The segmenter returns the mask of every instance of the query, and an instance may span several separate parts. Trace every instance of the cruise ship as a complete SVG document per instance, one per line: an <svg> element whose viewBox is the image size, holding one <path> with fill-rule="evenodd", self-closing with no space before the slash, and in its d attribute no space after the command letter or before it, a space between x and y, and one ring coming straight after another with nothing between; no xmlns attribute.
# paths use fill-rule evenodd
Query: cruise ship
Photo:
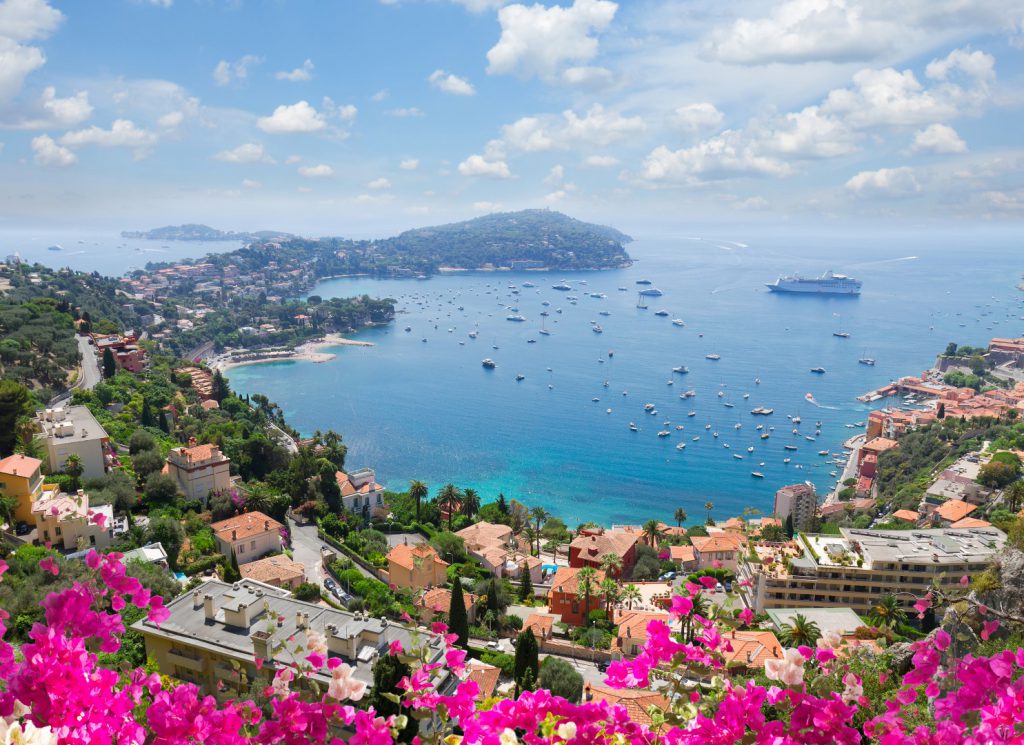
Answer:
<svg viewBox="0 0 1024 745"><path fill-rule="evenodd" d="M817 278L802 278L798 276L781 277L774 282L766 285L770 291L784 293L836 294L849 295L860 295L862 281L829 271Z"/></svg>

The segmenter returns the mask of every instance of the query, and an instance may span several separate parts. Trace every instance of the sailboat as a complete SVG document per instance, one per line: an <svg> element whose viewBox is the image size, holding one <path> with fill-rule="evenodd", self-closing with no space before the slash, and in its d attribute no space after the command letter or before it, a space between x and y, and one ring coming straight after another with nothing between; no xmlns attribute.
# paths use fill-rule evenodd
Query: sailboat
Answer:
<svg viewBox="0 0 1024 745"><path fill-rule="evenodd" d="M540 334L543 335L547 336L551 335L551 331L546 330L545 325L545 323L546 319L542 317L542 327L539 331Z"/></svg>
<svg viewBox="0 0 1024 745"><path fill-rule="evenodd" d="M863 355L858 361L859 363L865 365L870 366L874 366L877 361L873 358L868 356L866 348Z"/></svg>
<svg viewBox="0 0 1024 745"><path fill-rule="evenodd" d="M833 331L832 336L840 338L849 338L850 334L844 330ZM840 320L840 329L841 327L841 317L839 314L835 314Z"/></svg>
<svg viewBox="0 0 1024 745"><path fill-rule="evenodd" d="M638 293L637 305L635 306L639 309L647 309L648 307L644 301L644 297L642 293Z"/></svg>

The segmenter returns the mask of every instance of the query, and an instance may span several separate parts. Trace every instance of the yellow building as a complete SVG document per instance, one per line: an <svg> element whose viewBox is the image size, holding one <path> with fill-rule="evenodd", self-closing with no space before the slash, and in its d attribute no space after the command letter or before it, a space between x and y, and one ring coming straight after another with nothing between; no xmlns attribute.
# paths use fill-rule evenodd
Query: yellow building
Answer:
<svg viewBox="0 0 1024 745"><path fill-rule="evenodd" d="M34 520L32 512L33 505L41 497L43 482L40 460L19 454L14 454L0 461L0 495L18 500L14 514L15 521L32 524Z"/></svg>
<svg viewBox="0 0 1024 745"><path fill-rule="evenodd" d="M388 562L389 582L398 587L416 589L422 589L446 585L448 563L440 559L436 551L428 544L424 543L414 546L403 544L394 547L387 557Z"/></svg>

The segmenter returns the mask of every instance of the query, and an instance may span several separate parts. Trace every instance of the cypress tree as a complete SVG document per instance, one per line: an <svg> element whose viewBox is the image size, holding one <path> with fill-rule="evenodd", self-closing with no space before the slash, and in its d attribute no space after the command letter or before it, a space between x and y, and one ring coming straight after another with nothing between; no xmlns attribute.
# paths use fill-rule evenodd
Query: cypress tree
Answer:
<svg viewBox="0 0 1024 745"><path fill-rule="evenodd" d="M792 539L794 535L794 527L792 515L787 515L785 522L785 531L788 538Z"/></svg>
<svg viewBox="0 0 1024 745"><path fill-rule="evenodd" d="M448 617L449 632L458 636L457 645L464 648L468 645L469 635L468 618L461 583L457 578L453 588Z"/></svg>
<svg viewBox="0 0 1024 745"><path fill-rule="evenodd" d="M500 514L504 515L508 515L508 505L505 496L500 492L497 503L497 507Z"/></svg>
<svg viewBox="0 0 1024 745"><path fill-rule="evenodd" d="M501 614L501 609L499 603L499 592L496 578L492 577L488 586L486 606L486 610L493 612L496 618Z"/></svg>
<svg viewBox="0 0 1024 745"><path fill-rule="evenodd" d="M536 681L539 669L538 648L536 639L531 629L524 629L517 637L515 647L514 670L513 675L518 691L528 689L527 684L531 685Z"/></svg>
<svg viewBox="0 0 1024 745"><path fill-rule="evenodd" d="M106 378L112 378L116 373L116 366L112 351L108 348L106 348L103 353L102 359L103 377Z"/></svg>
<svg viewBox="0 0 1024 745"><path fill-rule="evenodd" d="M151 407L148 399L144 399L143 401L141 413L141 424L145 427L152 427L154 423Z"/></svg>
<svg viewBox="0 0 1024 745"><path fill-rule="evenodd" d="M525 602L533 598L533 588L531 576L525 563L521 568L520 584L518 594L519 600Z"/></svg>
<svg viewBox="0 0 1024 745"><path fill-rule="evenodd" d="M161 409L158 419L158 425L161 430L166 433L169 433L170 431L169 425L165 411Z"/></svg>

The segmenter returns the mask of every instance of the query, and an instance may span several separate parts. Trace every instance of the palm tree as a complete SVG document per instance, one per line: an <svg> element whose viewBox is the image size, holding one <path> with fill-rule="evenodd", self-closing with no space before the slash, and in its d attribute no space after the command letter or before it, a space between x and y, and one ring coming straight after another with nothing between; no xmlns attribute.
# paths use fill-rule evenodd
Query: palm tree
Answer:
<svg viewBox="0 0 1024 745"><path fill-rule="evenodd" d="M1019 505L1024 498L1024 480L1017 480L1010 485L1005 491L1005 495L1009 503L1009 511L1016 513Z"/></svg>
<svg viewBox="0 0 1024 745"><path fill-rule="evenodd" d="M821 636L820 627L814 622L808 620L804 615L797 613L791 623L783 625L780 635L780 641L787 646L793 647L802 645L813 646Z"/></svg>
<svg viewBox="0 0 1024 745"><path fill-rule="evenodd" d="M868 616L870 621L877 626L885 626L893 628L907 621L907 615L896 596L892 594L886 594L879 599L869 612Z"/></svg>
<svg viewBox="0 0 1024 745"><path fill-rule="evenodd" d="M674 517L677 522L677 527L681 527L682 523L686 521L688 516L686 510L681 507L675 510Z"/></svg>
<svg viewBox="0 0 1024 745"><path fill-rule="evenodd" d="M439 508L447 512L448 530L451 531L452 525L452 520L455 513L460 505L462 494L458 488L451 483L447 483L440 491L437 498L437 503Z"/></svg>
<svg viewBox="0 0 1024 745"><path fill-rule="evenodd" d="M269 509L272 500L272 496L269 490L266 486L257 482L247 485L248 493L245 498L245 509L250 512L255 511L266 513Z"/></svg>
<svg viewBox="0 0 1024 745"><path fill-rule="evenodd" d="M659 520L651 519L645 523L642 530L642 534L646 542L652 547L656 548L662 536L662 531Z"/></svg>
<svg viewBox="0 0 1024 745"><path fill-rule="evenodd" d="M703 592L698 592L691 598L693 605L692 610L689 616L686 616L680 633L683 643L689 643L693 641L696 625L695 618L699 616L706 619L711 615L712 604Z"/></svg>
<svg viewBox="0 0 1024 745"><path fill-rule="evenodd" d="M420 522L421 501L427 497L429 493L427 485L423 481L417 480L410 481L409 494L415 501L416 509L416 521Z"/></svg>
<svg viewBox="0 0 1024 745"><path fill-rule="evenodd" d="M529 545L529 551L532 555L535 541L537 537L537 532L533 525L526 525L523 531L523 534Z"/></svg>
<svg viewBox="0 0 1024 745"><path fill-rule="evenodd" d="M712 524L712 520L711 513L714 508L714 504L711 500L705 501L704 507L707 512L707 523L708 525Z"/></svg>
<svg viewBox="0 0 1024 745"><path fill-rule="evenodd" d="M632 610L633 602L638 602L642 600L642 595L637 585L630 583L625 586L622 591L620 597L620 601L626 603L629 610Z"/></svg>
<svg viewBox="0 0 1024 745"><path fill-rule="evenodd" d="M540 545L539 541L540 537L540 533L543 523L546 522L549 517L549 513L542 507L535 507L529 512L535 522L536 526L537 552L538 554L540 551Z"/></svg>
<svg viewBox="0 0 1024 745"><path fill-rule="evenodd" d="M467 517L472 518L478 511L480 507L480 499L478 493L473 488L466 488L463 493L461 513Z"/></svg>
<svg viewBox="0 0 1024 745"><path fill-rule="evenodd" d="M614 552L605 555L600 562L601 570L605 572L608 577L618 577L623 567L623 558Z"/></svg>
<svg viewBox="0 0 1024 745"><path fill-rule="evenodd" d="M71 480L71 488L76 491L79 487L79 480L84 470L81 458L77 453L70 453L64 463L63 470L65 474L69 476Z"/></svg>
<svg viewBox="0 0 1024 745"><path fill-rule="evenodd" d="M583 567L577 575L577 597L584 599L584 615L588 626L590 622L589 617L591 598L598 590L598 575L596 570L591 567Z"/></svg>
<svg viewBox="0 0 1024 745"><path fill-rule="evenodd" d="M15 429L17 436L20 440L23 446L25 446L32 442L37 431L36 420L26 416L18 418Z"/></svg>
<svg viewBox="0 0 1024 745"><path fill-rule="evenodd" d="M543 546L544 550L550 551L552 555L552 564L556 563L557 559L557 551L560 545L560 543L556 540L552 539L547 541Z"/></svg>
<svg viewBox="0 0 1024 745"><path fill-rule="evenodd" d="M607 577L599 586L600 592L604 595L605 601L605 611L610 622L612 615L612 606L620 600L620 591L618 583L613 577Z"/></svg>

